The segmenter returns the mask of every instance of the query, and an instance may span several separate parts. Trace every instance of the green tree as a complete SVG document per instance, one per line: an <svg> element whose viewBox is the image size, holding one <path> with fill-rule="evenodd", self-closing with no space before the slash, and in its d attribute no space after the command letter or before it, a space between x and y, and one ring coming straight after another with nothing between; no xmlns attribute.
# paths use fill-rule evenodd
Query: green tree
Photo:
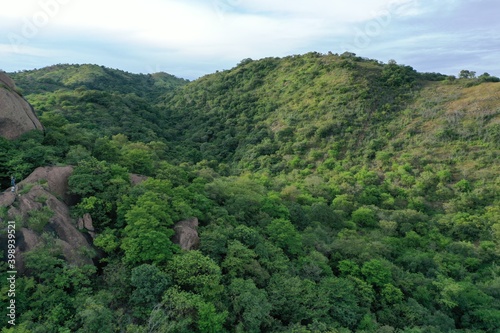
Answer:
<svg viewBox="0 0 500 333"><path fill-rule="evenodd" d="M111 303L112 295L107 292L102 292L94 297L90 296L86 298L82 308L77 313L82 323L82 328L77 332L88 333L98 332L107 333L115 332L117 328L116 325L113 311L109 308L108 304Z"/></svg>
<svg viewBox="0 0 500 333"><path fill-rule="evenodd" d="M220 178L206 185L206 189L209 197L222 206L232 215L240 221L252 224L256 224L255 219L258 215L264 201L264 194L265 190L263 186L249 177L231 177L229 178Z"/></svg>
<svg viewBox="0 0 500 333"><path fill-rule="evenodd" d="M302 238L300 234L289 220L283 219L274 219L266 228L266 232L268 235L270 240L279 247L283 249L286 253L293 256L298 254L302 252Z"/></svg>
<svg viewBox="0 0 500 333"><path fill-rule="evenodd" d="M332 277L333 275L332 269L329 265L328 258L321 253L314 250L305 256L300 257L298 261L299 273L301 277L317 282L327 277Z"/></svg>
<svg viewBox="0 0 500 333"><path fill-rule="evenodd" d="M155 152L150 149L150 147L145 144L141 143L130 143L125 145L121 149L121 165L125 166L131 172L140 174L145 175L152 175L155 168L155 163L158 158L155 153Z"/></svg>
<svg viewBox="0 0 500 333"><path fill-rule="evenodd" d="M130 264L147 263L164 264L172 258L173 253L177 251L177 247L172 243L171 238L175 232L170 227L173 223L171 217L165 210L165 203L153 192L147 192L142 195L134 206L125 214L127 225L123 231L124 235L121 246L125 253L124 260Z"/></svg>
<svg viewBox="0 0 500 333"><path fill-rule="evenodd" d="M113 221L116 216L117 204L118 199L127 192L130 186L130 180L126 169L118 165L112 164L92 158L80 161L69 179L70 192L79 196L82 200L76 205L75 209L76 215L82 216L83 214L88 213L92 216L95 228L98 232L113 226Z"/></svg>
<svg viewBox="0 0 500 333"><path fill-rule="evenodd" d="M217 311L213 303L209 303L201 302L198 306L198 326L200 333L221 333L225 331L223 327L226 320L228 314L227 311Z"/></svg>
<svg viewBox="0 0 500 333"><path fill-rule="evenodd" d="M257 288L252 280L236 278L238 279L233 279L228 287L228 295L230 299L231 321L236 330L242 330L249 333L257 333L262 331L269 319L269 314L271 309L271 305L268 300L267 293L263 290Z"/></svg>
<svg viewBox="0 0 500 333"><path fill-rule="evenodd" d="M354 211L355 207L354 198L350 195L346 194L342 194L335 197L332 202L332 208L337 211L341 211L343 216L346 217L350 216L353 211Z"/></svg>
<svg viewBox="0 0 500 333"><path fill-rule="evenodd" d="M384 261L377 259L372 259L372 260L365 262L361 268L361 272L365 278L367 282L373 285L378 287L382 287L392 281L392 275L388 264Z"/></svg>
<svg viewBox="0 0 500 333"><path fill-rule="evenodd" d="M274 274L271 278L267 290L269 297L269 301L272 306L270 314L275 318L281 321L283 326L304 321L309 321L313 318L320 318L326 314L326 311L321 311L322 307L317 307L318 303L317 294L314 290L317 288L316 284L309 280L303 280L298 277L281 274Z"/></svg>
<svg viewBox="0 0 500 333"><path fill-rule="evenodd" d="M190 333L194 332L209 333L224 332L223 326L228 315L227 311L217 311L213 303L204 301L200 295L193 294L185 291L181 291L176 288L170 288L164 295L162 303L153 309L148 320L147 328L148 332L167 333Z"/></svg>
<svg viewBox="0 0 500 333"><path fill-rule="evenodd" d="M318 285L317 296L317 306L323 308L326 316L323 320L325 320L331 324L338 323L343 327L347 327L352 330L357 326L367 309L359 308L357 300L355 286L351 281L341 278L331 277L322 280Z"/></svg>
<svg viewBox="0 0 500 333"><path fill-rule="evenodd" d="M185 290L201 295L205 300L214 301L218 299L223 289L221 282L222 275L220 267L210 258L204 255L199 251L189 251L175 256L168 266L168 271L175 284Z"/></svg>
<svg viewBox="0 0 500 333"><path fill-rule="evenodd" d="M269 277L269 273L261 266L257 259L257 255L254 250L250 249L237 240L229 241L226 257L221 265L222 268L229 278L235 278L237 277L242 278L252 278L258 286L263 286Z"/></svg>
<svg viewBox="0 0 500 333"><path fill-rule="evenodd" d="M465 70L461 70L459 74L459 78L462 79L474 79L476 77L476 73L475 71Z"/></svg>
<svg viewBox="0 0 500 333"><path fill-rule="evenodd" d="M191 202L197 200L196 194L191 194L186 188L172 188L171 183L165 180L148 179L135 187L130 196L123 198L118 211L119 218L123 217L126 223L121 246L125 253L124 260L131 265L142 263L152 263L161 265L172 259L173 254L179 251L178 246L172 243L171 238L175 232L171 227L174 222L194 216L202 214L191 207Z"/></svg>
<svg viewBox="0 0 500 333"><path fill-rule="evenodd" d="M144 318L153 308L156 304L160 303L162 296L170 284L167 275L154 265L144 264L132 269L131 276L131 285L134 289L130 298L130 304L134 307L135 316L138 318Z"/></svg>
<svg viewBox="0 0 500 333"><path fill-rule="evenodd" d="M378 220L375 212L372 208L366 207L361 207L354 211L353 210L351 217L353 222L357 225L363 227L376 227L378 224Z"/></svg>

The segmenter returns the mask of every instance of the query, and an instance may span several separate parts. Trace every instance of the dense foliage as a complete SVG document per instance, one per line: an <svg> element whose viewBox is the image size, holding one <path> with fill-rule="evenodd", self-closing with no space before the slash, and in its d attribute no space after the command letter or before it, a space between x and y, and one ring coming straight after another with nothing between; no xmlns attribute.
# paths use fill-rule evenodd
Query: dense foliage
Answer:
<svg viewBox="0 0 500 333"><path fill-rule="evenodd" d="M18 279L18 325L1 332L290 332L300 333L367 332L496 332L500 326L500 163L500 85L486 73L478 78L464 70L458 79L434 73L419 73L409 66L364 59L348 53L341 55L311 53L279 59L245 60L231 70L208 75L190 83L166 75L140 76L94 66L57 66L12 75L38 113L46 133L30 133L13 142L0 141L0 175L5 185L13 172L19 180L41 165L68 164L77 165L70 179L71 191L81 199L72 209L76 217L90 212L98 235L93 244L100 252L96 266L73 267L64 262L50 232L44 234L44 244L29 253L26 264L30 273ZM184 252L171 241L173 223L193 216L200 219L200 249ZM129 183L128 173L144 174L149 178L135 187Z"/></svg>

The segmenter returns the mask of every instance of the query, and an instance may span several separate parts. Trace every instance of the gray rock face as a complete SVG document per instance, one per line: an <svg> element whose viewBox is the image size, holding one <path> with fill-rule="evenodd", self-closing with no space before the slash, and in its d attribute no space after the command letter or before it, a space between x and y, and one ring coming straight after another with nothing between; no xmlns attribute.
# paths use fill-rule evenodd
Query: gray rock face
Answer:
<svg viewBox="0 0 500 333"><path fill-rule="evenodd" d="M86 213L83 217L79 218L78 221L77 226L79 230L86 230L92 238L93 239L95 238L96 232L95 234L95 229L93 226L93 222L92 218L90 214Z"/></svg>
<svg viewBox="0 0 500 333"><path fill-rule="evenodd" d="M66 204L70 205L74 203L76 199L76 197L68 193L68 180L73 171L73 166L65 166L63 167L40 167L36 169L26 178L21 183L35 183L42 179L48 181L46 182L48 189L48 191L64 201Z"/></svg>
<svg viewBox="0 0 500 333"><path fill-rule="evenodd" d="M33 109L29 103L20 95L16 91L14 82L4 73L0 71L0 136L9 139L14 139L29 131L37 129L42 130L43 128L35 114Z"/></svg>
<svg viewBox="0 0 500 333"><path fill-rule="evenodd" d="M130 177L130 181L133 186L137 185L144 181L148 179L148 177L136 174L130 174L129 177Z"/></svg>
<svg viewBox="0 0 500 333"><path fill-rule="evenodd" d="M172 241L180 246L184 250L193 250L198 248L200 239L197 230L198 224L198 220L195 216L193 218L176 223L174 226L175 235L173 236Z"/></svg>
<svg viewBox="0 0 500 333"><path fill-rule="evenodd" d="M78 230L76 221L71 217L68 205L61 200L66 195L68 178L72 171L72 167L49 167L36 169L31 175L19 183L17 192L6 191L0 194L0 206L7 207L9 220L15 220L19 221L16 226L17 230L16 237L17 242L16 257L17 270L22 273L25 269L24 264L24 255L44 243L42 232L47 232L54 236L55 245L60 249L63 256L70 264L76 265L93 264L92 260L89 254L94 252L90 241L83 233ZM33 215L44 210L51 212L43 224L33 225ZM91 218L87 216L83 226L88 230L93 229ZM2 240L2 244L7 243Z"/></svg>

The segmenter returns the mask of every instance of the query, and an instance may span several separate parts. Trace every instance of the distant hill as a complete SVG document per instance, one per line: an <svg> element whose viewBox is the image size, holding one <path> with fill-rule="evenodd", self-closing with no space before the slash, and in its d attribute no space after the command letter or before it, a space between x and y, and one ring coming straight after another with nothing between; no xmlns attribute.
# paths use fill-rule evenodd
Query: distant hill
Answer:
<svg viewBox="0 0 500 333"><path fill-rule="evenodd" d="M245 59L233 69L207 75L192 82L164 73L150 74L134 74L94 65L57 65L37 70L10 74L40 115L49 118L59 115L95 136L125 134L129 139L146 142L157 140L169 143L171 158L179 162L215 161L224 163L237 173L244 170L290 171L297 168L315 169L327 161L347 159L373 161L385 151L394 158L413 151L439 159L438 148L447 144L459 145L466 139L471 145L479 140L497 148L500 136L497 93L500 85L475 79L456 80L437 73L419 73L409 66L358 57L351 53L322 55L314 52L303 55L257 60ZM420 142L428 142L424 154Z"/></svg>
<svg viewBox="0 0 500 333"><path fill-rule="evenodd" d="M52 118L61 116L71 123L77 124L91 135L96 136L111 135L122 133L127 135L134 140L150 141L163 136L161 127L164 123L160 112L155 106L155 100L159 95L185 85L188 81L165 73L147 74L134 74L94 65L56 65L36 70L19 72L10 74L40 115L46 118Z"/></svg>
<svg viewBox="0 0 500 333"><path fill-rule="evenodd" d="M143 74L134 74L115 69L107 68L103 66L93 65L78 65L60 64L35 70L23 71L10 74L19 87L21 87L29 94L38 94L52 92L59 90L73 90L77 88L84 88L90 90L97 90L127 94L132 93L142 97L150 97L175 88L188 82L188 80L178 78L172 75L165 73Z"/></svg>

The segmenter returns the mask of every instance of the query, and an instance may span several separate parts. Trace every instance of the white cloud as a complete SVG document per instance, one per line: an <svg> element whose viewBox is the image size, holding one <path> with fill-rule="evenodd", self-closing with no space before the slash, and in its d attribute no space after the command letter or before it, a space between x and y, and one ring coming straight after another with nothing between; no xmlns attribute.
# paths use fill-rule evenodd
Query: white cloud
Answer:
<svg viewBox="0 0 500 333"><path fill-rule="evenodd" d="M261 13L265 13L279 15L285 15L313 17L319 17L323 19L333 19L339 23L349 23L358 22L373 18L376 13L393 5L412 1L414 0L367 0L349 1L336 0L330 1L318 0L300 1L278 0L274 1L258 0L248 0L238 3L242 8Z"/></svg>
<svg viewBox="0 0 500 333"><path fill-rule="evenodd" d="M382 55L382 60L389 58L398 58L398 54L423 50L430 44L435 49L446 40L444 48L453 47L450 38L461 38L454 34L430 30L430 22L441 22L446 27L446 17L451 15L465 0L292 0L145 0L141 1L121 0L24 0L11 2L0 13L0 29L7 33L0 36L0 43L8 44L8 32L25 37L26 25L35 25L37 32L28 37L24 52L50 60L50 56L54 56L54 62L90 61L112 63L114 57L118 63L130 64L146 62L155 66L182 68L185 73L190 63L201 72L204 67L206 73L222 66L231 67L241 59L251 57L280 56L314 50L340 52L350 49L363 56ZM11 56L3 46L0 50L0 55ZM139 64L135 68L148 66ZM174 65L165 66L167 62Z"/></svg>
<svg viewBox="0 0 500 333"><path fill-rule="evenodd" d="M48 57L54 54L54 51L25 45L16 47L11 44L0 44L0 58L15 57L23 56L44 57Z"/></svg>
<svg viewBox="0 0 500 333"><path fill-rule="evenodd" d="M35 1L16 2L8 12L0 14L0 16L23 17L31 22L44 13L50 14L50 20L42 27L46 36L57 36L63 34L101 38L110 38L116 42L135 43L168 49L184 50L188 53L195 51L212 53L218 47L231 49L240 47L242 49L255 48L261 45L275 49L282 41L284 49L310 42L315 39L339 34L348 30L348 24L370 19L382 13L382 9L395 4L412 2L416 0L361 0L356 3L340 1L311 0L307 2L294 0L290 1L279 0L271 1L213 0L208 2L147 0L143 2L110 0L105 1L91 0L41 0ZM17 30L21 29L24 23L17 21Z"/></svg>

